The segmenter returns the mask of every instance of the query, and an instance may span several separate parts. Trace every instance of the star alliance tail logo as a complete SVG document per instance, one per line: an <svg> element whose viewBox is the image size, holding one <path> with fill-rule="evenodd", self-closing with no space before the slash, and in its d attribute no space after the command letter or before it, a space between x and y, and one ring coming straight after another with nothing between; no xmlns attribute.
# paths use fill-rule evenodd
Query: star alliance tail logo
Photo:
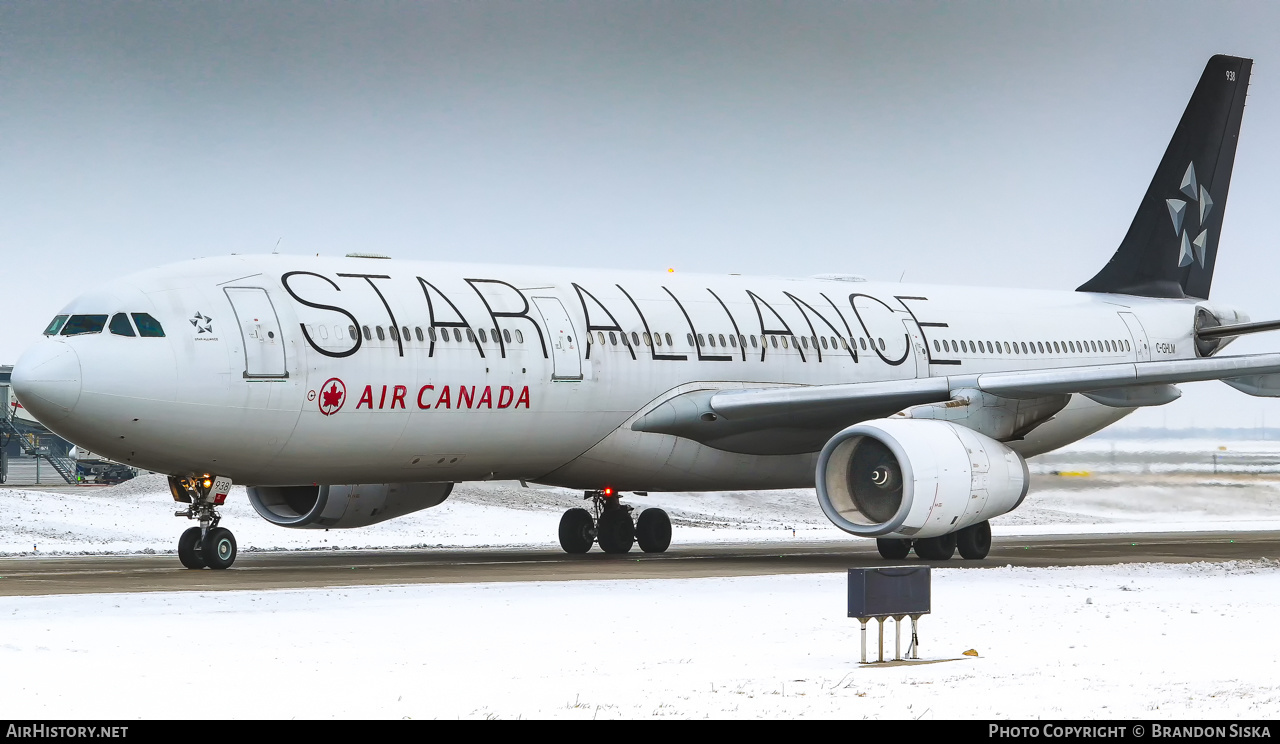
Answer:
<svg viewBox="0 0 1280 744"><path fill-rule="evenodd" d="M1193 162L1189 164L1181 183L1179 190L1193 201L1193 214L1197 213L1197 225L1202 228L1193 240L1189 237L1191 231L1183 228L1189 202L1176 198L1166 199L1175 234L1179 236L1180 242L1179 267L1189 266L1194 260L1202 269L1205 265L1208 239L1208 231L1203 226L1214 204L1207 190L1197 183Z"/></svg>

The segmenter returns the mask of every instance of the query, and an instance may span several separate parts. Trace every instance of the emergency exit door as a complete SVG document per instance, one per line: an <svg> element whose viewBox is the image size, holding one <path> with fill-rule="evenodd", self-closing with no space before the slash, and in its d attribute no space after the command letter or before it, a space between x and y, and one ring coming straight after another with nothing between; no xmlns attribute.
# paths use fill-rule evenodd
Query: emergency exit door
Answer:
<svg viewBox="0 0 1280 744"><path fill-rule="evenodd" d="M261 288L233 287L224 289L235 313L242 337L245 354L245 368L243 378L287 378L284 345L279 321L266 290Z"/></svg>
<svg viewBox="0 0 1280 744"><path fill-rule="evenodd" d="M552 380L574 381L583 380L582 363L579 351L580 342L575 338L575 332L568 315L559 299L548 297L531 297L532 302L544 321L544 327L548 330L553 366Z"/></svg>

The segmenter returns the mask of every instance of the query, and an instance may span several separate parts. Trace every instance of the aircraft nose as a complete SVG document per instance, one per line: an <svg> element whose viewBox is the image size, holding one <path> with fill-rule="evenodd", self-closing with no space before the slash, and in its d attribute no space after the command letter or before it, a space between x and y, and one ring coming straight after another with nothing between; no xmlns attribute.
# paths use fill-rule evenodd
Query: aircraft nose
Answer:
<svg viewBox="0 0 1280 744"><path fill-rule="evenodd" d="M54 341L44 341L35 345L20 357L12 372L11 383L18 400L26 410L42 423L48 425L69 418L81 394L81 368L78 355L68 344Z"/></svg>

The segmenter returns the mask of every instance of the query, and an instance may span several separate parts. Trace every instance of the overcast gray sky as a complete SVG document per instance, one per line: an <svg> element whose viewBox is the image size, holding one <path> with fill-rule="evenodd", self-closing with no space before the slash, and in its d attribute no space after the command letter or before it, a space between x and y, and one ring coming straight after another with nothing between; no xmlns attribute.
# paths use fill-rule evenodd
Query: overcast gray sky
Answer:
<svg viewBox="0 0 1280 744"><path fill-rule="evenodd" d="M1256 59L1211 299L1242 306L1257 319L1280 318L1280 247L1274 224L1280 185L1280 4L1200 2L944 3L874 2L591 2L204 3L0 2L0 271L6 316L0 327L0 361L13 362L67 299L98 282L170 261L235 252L283 252L335 254L369 250L406 258L798 275L842 271L881 279L1071 289L1100 269L1123 236L1208 56L1222 52ZM1134 425L1280 425L1280 403L1245 397L1215 382L1186 386L1183 401L1129 418ZM1232 351L1277 349L1280 334L1237 342Z"/></svg>

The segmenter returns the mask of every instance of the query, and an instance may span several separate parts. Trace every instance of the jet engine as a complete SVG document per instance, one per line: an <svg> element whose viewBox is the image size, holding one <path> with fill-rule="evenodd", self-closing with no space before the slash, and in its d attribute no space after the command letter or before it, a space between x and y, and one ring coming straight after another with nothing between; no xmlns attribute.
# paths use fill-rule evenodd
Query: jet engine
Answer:
<svg viewBox="0 0 1280 744"><path fill-rule="evenodd" d="M1030 477L1023 457L994 439L951 422L907 419L877 419L846 428L825 444L817 463L816 482L819 502L827 517L841 530L864 537L928 538L947 534L1014 510L1026 497Z"/></svg>
<svg viewBox="0 0 1280 744"><path fill-rule="evenodd" d="M453 483L425 483L338 485L274 486L251 486L247 488L250 502L260 516L276 525L297 528L346 528L363 527L441 504L451 493Z"/></svg>

